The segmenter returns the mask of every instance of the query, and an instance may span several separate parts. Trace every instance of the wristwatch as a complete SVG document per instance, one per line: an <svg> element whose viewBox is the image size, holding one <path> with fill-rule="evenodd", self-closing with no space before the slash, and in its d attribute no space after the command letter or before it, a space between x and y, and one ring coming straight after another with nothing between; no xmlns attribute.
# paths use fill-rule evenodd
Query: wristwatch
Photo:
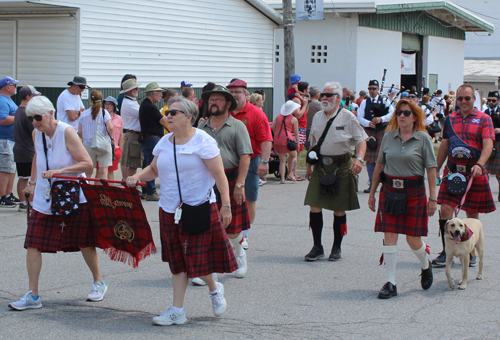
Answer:
<svg viewBox="0 0 500 340"><path fill-rule="evenodd" d="M269 159L262 159L261 162L266 165L267 165L269 161L267 160Z"/></svg>
<svg viewBox="0 0 500 340"><path fill-rule="evenodd" d="M357 161L358 160L363 164L364 163L364 159L361 158L356 156Z"/></svg>
<svg viewBox="0 0 500 340"><path fill-rule="evenodd" d="M242 187L243 189L245 185L241 183L236 183L236 188L241 189Z"/></svg>

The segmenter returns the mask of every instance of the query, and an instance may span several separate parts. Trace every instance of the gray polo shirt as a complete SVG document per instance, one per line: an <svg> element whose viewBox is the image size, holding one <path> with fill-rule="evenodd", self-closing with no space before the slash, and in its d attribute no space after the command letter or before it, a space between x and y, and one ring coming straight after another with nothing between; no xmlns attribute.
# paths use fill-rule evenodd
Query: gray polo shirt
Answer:
<svg viewBox="0 0 500 340"><path fill-rule="evenodd" d="M247 154L252 155L253 154L251 142L248 132L244 124L240 121L229 115L228 119L220 129L216 132L210 125L211 118L199 124L198 128L203 130L215 139L221 152L221 156L223 161L224 169L228 169L237 168L239 165L241 155Z"/></svg>
<svg viewBox="0 0 500 340"><path fill-rule="evenodd" d="M399 134L399 127L397 130L386 132L383 138L377 160L377 164L385 164L384 173L390 176L399 177L424 176L425 169L437 167L436 159L434 153L431 138L427 132L423 131L414 131L414 135L405 142L403 142Z"/></svg>

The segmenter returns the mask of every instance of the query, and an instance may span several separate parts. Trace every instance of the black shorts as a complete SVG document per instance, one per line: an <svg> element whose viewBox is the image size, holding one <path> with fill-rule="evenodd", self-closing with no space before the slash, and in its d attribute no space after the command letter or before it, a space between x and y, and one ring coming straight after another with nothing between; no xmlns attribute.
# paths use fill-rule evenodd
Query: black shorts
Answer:
<svg viewBox="0 0 500 340"><path fill-rule="evenodd" d="M32 162L16 162L16 166L19 179L20 178L30 178L31 174L31 172Z"/></svg>

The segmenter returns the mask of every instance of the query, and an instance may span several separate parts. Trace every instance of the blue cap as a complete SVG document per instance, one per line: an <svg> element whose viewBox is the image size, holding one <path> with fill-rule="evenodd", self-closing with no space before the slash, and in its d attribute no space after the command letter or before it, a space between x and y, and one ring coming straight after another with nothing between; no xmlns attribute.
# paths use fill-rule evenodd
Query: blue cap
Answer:
<svg viewBox="0 0 500 340"><path fill-rule="evenodd" d="M181 86L184 86L189 87L193 86L189 81L185 80L184 80L181 82Z"/></svg>
<svg viewBox="0 0 500 340"><path fill-rule="evenodd" d="M292 74L290 77L290 83L293 84L298 83L301 79L301 77L297 74Z"/></svg>
<svg viewBox="0 0 500 340"><path fill-rule="evenodd" d="M16 80L10 77L2 77L4 78L0 79L0 88L3 88L7 86L8 85L13 84L17 85L21 81L17 80Z"/></svg>
<svg viewBox="0 0 500 340"><path fill-rule="evenodd" d="M406 92L402 92L401 94L401 97L408 97L408 92L404 91Z"/></svg>
<svg viewBox="0 0 500 340"><path fill-rule="evenodd" d="M118 103L116 99L114 97L110 96L108 96L105 100L104 98L104 102L110 102L114 103L116 112L120 111L119 110L118 107Z"/></svg>

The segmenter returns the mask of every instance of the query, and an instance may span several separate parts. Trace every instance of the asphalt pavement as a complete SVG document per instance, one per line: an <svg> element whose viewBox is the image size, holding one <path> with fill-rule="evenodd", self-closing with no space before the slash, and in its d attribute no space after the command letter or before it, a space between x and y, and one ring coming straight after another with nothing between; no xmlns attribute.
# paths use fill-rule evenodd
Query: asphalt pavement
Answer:
<svg viewBox="0 0 500 340"><path fill-rule="evenodd" d="M134 269L122 263L113 262L102 251L98 251L102 276L109 288L104 300L100 302L85 302L86 297L90 291L92 278L80 253L44 254L40 285L43 308L20 312L10 310L8 303L19 299L27 292L28 282L25 260L26 251L23 247L26 229L26 214L13 209L0 208L0 339L179 339L495 339L500 337L500 288L496 280L500 277L498 211L480 216L486 234L483 281L476 281L477 267L469 270L468 288L464 291L450 290L443 269L434 269L434 284L427 292L420 288L420 265L404 238L400 238L396 276L398 296L387 300L377 299L378 292L386 280L385 268L379 265L383 235L373 231L375 216L367 207L368 194L361 193L366 187L367 175L365 170L361 173L359 198L361 209L347 213L348 232L342 245L342 261L332 262L322 259L315 262L305 262L304 257L312 246L312 237L308 225L308 207L302 205L308 181L282 184L270 174L268 183L260 188L256 220L250 233L247 276L240 280L229 274L219 274L219 279L224 285L228 308L221 318L214 318L207 287L188 286L185 302L185 307L189 323L181 326L154 326L151 319L172 305L172 283L168 264L161 262L157 203L143 201L159 252L141 262L138 268ZM423 239L431 248L432 259L441 251L441 242L438 236L438 216L430 218L429 236ZM333 213L324 211L323 245L328 258L333 238ZM457 283L462 269L456 259L452 272ZM490 176L493 196L498 197L498 183Z"/></svg>

